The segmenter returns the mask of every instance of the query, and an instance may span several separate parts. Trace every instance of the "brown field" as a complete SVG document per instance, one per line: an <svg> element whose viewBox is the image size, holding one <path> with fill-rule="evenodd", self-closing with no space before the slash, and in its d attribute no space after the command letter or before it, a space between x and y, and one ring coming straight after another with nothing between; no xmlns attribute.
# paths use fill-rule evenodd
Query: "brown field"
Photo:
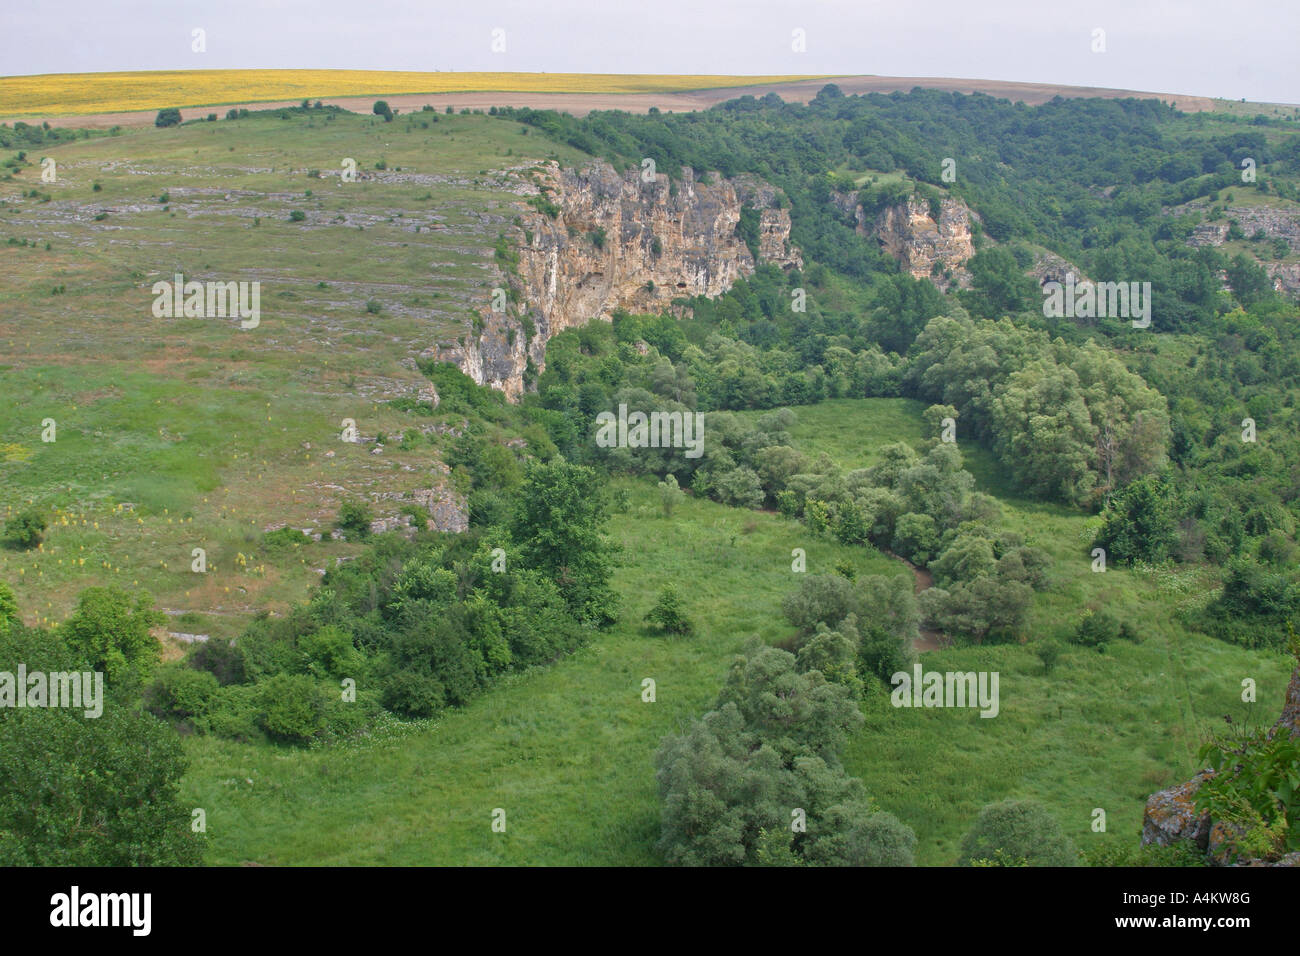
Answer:
<svg viewBox="0 0 1300 956"><path fill-rule="evenodd" d="M665 111L696 111L742 95L763 96L772 91L788 102L808 102L827 82L835 82L846 94L903 91L918 87L988 95L1039 106L1055 97L1156 98L1187 112L1215 111L1217 101L1207 97L1106 88L957 78L857 76L803 78L674 76L617 78L603 75L499 74L489 83L490 74L393 74L383 87L385 74L375 74L373 93L330 96L319 93L341 85L329 76L337 71L308 71L319 75L315 88L303 85L293 99L248 98L242 101L215 98L206 104L181 107L183 119L191 120L234 107L269 109L297 105L305 97L356 112L368 112L376 98L384 97L393 108L404 112L417 111L427 104L439 110L504 106L552 109L581 116L594 110L618 109L641 113L655 107ZM158 108L183 100L195 88L183 87L171 100L146 109L68 112L77 99L62 99L59 105L40 106L39 94L24 88L20 99L16 84L41 78L0 78L0 120L94 128L151 126ZM410 76L437 77L443 86L481 84L479 91L400 92ZM100 101L108 94L86 92L83 102ZM96 78L116 75L99 73L84 80L93 86ZM23 111L12 111L13 104L23 102ZM575 87L585 84L587 89L564 89L565 83ZM234 81L219 88L238 88Z"/></svg>

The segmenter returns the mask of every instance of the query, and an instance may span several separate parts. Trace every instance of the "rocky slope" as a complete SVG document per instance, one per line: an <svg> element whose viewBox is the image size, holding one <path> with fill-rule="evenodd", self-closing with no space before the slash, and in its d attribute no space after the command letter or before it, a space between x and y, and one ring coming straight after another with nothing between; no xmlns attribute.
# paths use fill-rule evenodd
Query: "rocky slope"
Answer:
<svg viewBox="0 0 1300 956"><path fill-rule="evenodd" d="M687 168L676 183L663 174L643 180L639 168L621 174L604 162L574 170L549 163L531 170L532 183L520 191L535 198L509 235L519 259L500 280L513 287L514 304L499 312L486 305L481 311L477 334L467 333L457 344L444 343L428 351L425 356L455 363L476 382L502 390L513 401L531 384L531 374L542 369L545 345L552 335L595 318L609 320L613 311L657 312L674 309L674 298L701 295L713 297L726 291L739 278L753 273L756 259L736 231L744 206L758 213L758 259L789 269L803 266L799 252L789 243L790 220L773 187L751 176L704 181Z"/></svg>
<svg viewBox="0 0 1300 956"><path fill-rule="evenodd" d="M1236 221L1245 237L1250 238L1261 232L1266 241L1281 239L1287 243L1293 255L1300 250L1300 211L1291 207L1238 205L1225 207L1223 218L1213 221L1204 221L1194 227L1187 241L1189 245L1218 247L1228 242L1229 221ZM1255 253L1274 282L1274 290L1293 297L1300 296L1300 263L1278 261L1260 257L1260 250ZM1165 210L1167 214L1209 213L1211 206L1208 200L1199 200Z"/></svg>

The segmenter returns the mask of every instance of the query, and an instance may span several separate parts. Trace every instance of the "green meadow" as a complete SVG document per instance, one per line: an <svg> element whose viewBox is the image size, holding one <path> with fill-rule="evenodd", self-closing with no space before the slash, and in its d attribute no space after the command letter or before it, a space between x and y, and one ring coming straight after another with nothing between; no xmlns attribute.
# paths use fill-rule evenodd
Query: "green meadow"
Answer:
<svg viewBox="0 0 1300 956"><path fill-rule="evenodd" d="M517 677L434 723L404 726L382 739L307 752L192 737L185 800L207 809L212 863L489 864L654 864L659 812L652 764L658 742L710 708L732 659L751 636L779 645L794 635L780 613L780 600L799 583L789 564L791 548L805 547L812 574L850 560L861 573L906 574L901 564L872 550L817 538L791 519L688 498L669 520L662 516L652 481L626 481L632 506L612 520L611 535L625 548L615 583L625 603L620 623L571 658ZM1000 673L1000 713L992 719L967 711L893 708L883 688L862 704L867 723L844 754L849 772L863 779L873 799L917 830L919 864L953 864L961 837L983 805L1010 795L1042 799L1081 848L1098 839L1136 843L1147 795L1192 773L1201 738L1227 713L1239 721L1272 721L1289 673L1284 656L1240 649L1184 630L1172 615L1190 595L1165 576L1116 569L1091 573L1081 516L1004 501L1007 523L1052 553L1056 563L1052 588L1039 596L1021 644L950 648L921 655L926 670L994 670ZM796 442L849 463L866 463L883 440L920 440L922 425L918 403L865 399L797 409ZM1060 636L1074 624L1065 611L1095 600L1139 628L1141 642L1096 650L1070 646L1048 675L1032 647L1042 636ZM641 621L660 587L676 583L697 633L671 639L648 632ZM1258 682L1258 705L1240 703L1240 680ZM506 833L491 831L492 811L506 810ZM642 702L644 679L655 680L655 702ZM1094 810L1105 810L1106 833L1093 832ZM820 435L819 423L845 423Z"/></svg>

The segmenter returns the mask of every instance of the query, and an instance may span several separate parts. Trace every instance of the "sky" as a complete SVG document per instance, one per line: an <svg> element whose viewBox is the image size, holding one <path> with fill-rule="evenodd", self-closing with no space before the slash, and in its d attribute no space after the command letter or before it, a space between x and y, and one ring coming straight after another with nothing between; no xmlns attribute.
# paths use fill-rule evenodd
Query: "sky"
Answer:
<svg viewBox="0 0 1300 956"><path fill-rule="evenodd" d="M600 0L425 0L0 0L0 75L164 69L268 68L714 74L861 74L976 78L1108 87L1288 103L1300 103L1300 3L1295 0L958 0ZM206 33L206 52L192 51L192 30ZM493 51L493 30L504 31L504 50ZM805 50L794 51L794 30L803 30ZM1094 51L1096 30L1104 31L1104 51Z"/></svg>

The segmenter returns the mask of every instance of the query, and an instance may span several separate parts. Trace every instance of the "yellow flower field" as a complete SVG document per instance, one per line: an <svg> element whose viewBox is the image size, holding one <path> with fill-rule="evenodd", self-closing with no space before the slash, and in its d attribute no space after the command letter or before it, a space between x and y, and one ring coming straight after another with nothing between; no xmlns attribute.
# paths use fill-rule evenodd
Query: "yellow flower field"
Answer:
<svg viewBox="0 0 1300 956"><path fill-rule="evenodd" d="M214 106L234 103L326 97L469 92L603 93L658 93L765 84L817 78L808 76L664 75L365 71L355 70L177 70L0 77L0 115L68 115L156 109L171 106Z"/></svg>

